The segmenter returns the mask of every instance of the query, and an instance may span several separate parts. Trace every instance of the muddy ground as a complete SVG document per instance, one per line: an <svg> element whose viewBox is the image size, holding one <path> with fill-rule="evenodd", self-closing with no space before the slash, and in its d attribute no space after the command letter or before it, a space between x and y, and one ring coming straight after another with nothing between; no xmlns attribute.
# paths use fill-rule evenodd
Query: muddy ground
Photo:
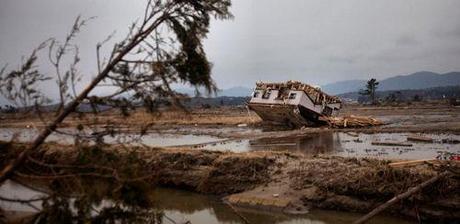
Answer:
<svg viewBox="0 0 460 224"><path fill-rule="evenodd" d="M366 212L397 194L405 191L437 174L437 170L427 164L404 168L392 168L387 165L390 161L383 159L361 158L347 158L321 155L312 157L293 153L265 151L240 153L200 150L196 144L165 149L146 147L117 148L117 146L107 146L107 149L121 153L136 151L142 155L142 165L155 174L154 182L162 186L179 188L209 194L225 195L225 200L235 205L253 207L260 209L274 209L292 213L302 213L311 208L317 208L361 212ZM189 135L205 135L228 140L249 139L273 139L326 132L367 133L401 133L460 134L460 107L453 107L443 103L424 103L420 104L395 106L360 106L346 105L340 115L370 116L386 122L383 126L357 129L335 129L325 126L289 130L282 127L266 126L256 114L242 107L195 109L186 113L179 111L164 111L152 115L139 108L126 118L117 111L106 111L93 116L87 114L73 115L64 121L60 128L72 129L95 125L100 127L117 126L125 133L144 131ZM441 181L386 211L392 214L415 218L420 217L435 220L448 219L452 220L459 219L460 201L460 184L458 178L450 177ZM17 128L39 129L44 126L37 114L0 114L0 129ZM35 155L51 163L72 163L76 161L77 152L69 145L47 144L45 154ZM41 114L46 118L54 114Z"/></svg>
<svg viewBox="0 0 460 224"><path fill-rule="evenodd" d="M200 150L168 149L141 147L129 148L113 145L102 148L91 146L77 149L70 145L46 144L41 148L41 152L34 153L32 157L49 165L58 163L61 167L86 166L95 162L89 158L97 159L100 166L112 166L124 169L117 161L124 162L128 157L131 162L130 167L136 167L143 171L138 175L152 174L148 181L160 186L179 188L207 194L221 195L230 203L236 206L250 207L267 210L281 210L288 213L303 213L312 208L317 208L359 212L367 212L398 194L402 193L436 175L447 168L458 172L460 164L453 162L443 162L436 165L424 164L398 168L394 168L388 165L391 161L365 158L361 159L336 157L308 157L299 154L268 152L235 153ZM395 215L411 217L415 219L444 221L460 219L460 178L453 173L446 178L442 179L418 193L396 204L385 212ZM1 144L3 162L12 157L24 145L15 145ZM31 173L30 169L22 169L16 174L16 178L44 178L37 168ZM82 152L89 152L94 155L82 161ZM65 177L66 172L64 168L55 172ZM4 154L7 150L11 154Z"/></svg>
<svg viewBox="0 0 460 224"><path fill-rule="evenodd" d="M250 128L261 128L269 131L264 135L280 134L278 130L286 129L266 126L258 116L243 106L238 107L227 107L203 109L192 109L187 112L172 110L163 111L152 114L146 113L144 109L138 109L126 117L116 110L100 112L95 116L88 114L74 114L64 121L61 127L76 127L80 125L98 125L102 127L110 125L120 126L132 131L136 131L147 128L151 130L173 130L186 133L220 135L226 137L239 137L240 130L231 130L237 126ZM343 131L357 130L361 132L393 132L460 133L460 107L454 107L441 102L423 103L409 105L391 106L371 106L345 105L340 112L340 116L348 115L369 116L382 120L386 125L371 128L349 129ZM0 114L0 128L7 128L42 127L43 123L36 113L26 114ZM316 132L330 129L325 127L306 128L301 132ZM245 132L244 136L259 136L259 132ZM41 114L46 120L54 114Z"/></svg>

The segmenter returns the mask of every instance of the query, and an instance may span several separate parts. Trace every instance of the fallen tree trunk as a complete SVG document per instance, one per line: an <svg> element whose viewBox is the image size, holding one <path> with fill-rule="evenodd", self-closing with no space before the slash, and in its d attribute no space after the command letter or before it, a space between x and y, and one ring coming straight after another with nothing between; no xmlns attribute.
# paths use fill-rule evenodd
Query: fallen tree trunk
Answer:
<svg viewBox="0 0 460 224"><path fill-rule="evenodd" d="M438 175L437 175L415 187L411 188L407 191L394 197L385 203L379 206L364 216L353 223L354 224L361 224L366 222L373 217L383 211L387 208L403 199L404 199L419 191L425 187L430 185L434 183L438 180L442 178L447 176L450 172L444 172Z"/></svg>

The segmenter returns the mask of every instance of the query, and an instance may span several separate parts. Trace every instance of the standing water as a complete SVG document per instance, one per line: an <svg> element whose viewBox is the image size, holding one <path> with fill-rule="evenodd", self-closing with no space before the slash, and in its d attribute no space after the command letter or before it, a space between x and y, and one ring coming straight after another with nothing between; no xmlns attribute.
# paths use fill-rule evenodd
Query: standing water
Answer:
<svg viewBox="0 0 460 224"><path fill-rule="evenodd" d="M451 134L426 134L423 136L434 139L431 143L420 142L411 142L406 140L413 133L379 133L371 134L355 133L333 132L321 132L321 133L283 137L262 138L253 140L243 140L225 141L219 144L209 144L201 146L203 149L216 150L225 150L237 152L258 151L262 150L281 151L285 151L310 155L316 155L320 154L350 157L372 157L386 159L435 159L439 152L447 152L460 154L460 136ZM401 143L401 145L389 146L377 144L386 142L397 143Z"/></svg>
<svg viewBox="0 0 460 224"><path fill-rule="evenodd" d="M189 221L193 224L204 223L211 224L224 223L233 224L244 223L240 216L217 197L204 195L181 190L161 188L156 188L151 190L146 198L152 199L153 206L149 209L161 214L162 223L185 223ZM260 211L236 208L237 211L252 223L278 223L282 224L311 223L317 224L350 223L362 216L362 214L332 211L318 210L312 210L308 214L298 215L289 215L281 212L265 211ZM24 187L17 183L8 181L0 187L0 195L4 197L26 199L35 198L43 196L44 194ZM38 212L32 208L22 204L18 204L1 201L0 206L11 215L14 210L16 217L27 216ZM372 223L379 224L389 223L400 224L414 223L403 219L385 216L378 216L372 219ZM33 206L40 209L42 205L38 202L34 202ZM102 205L108 205L112 203L103 201Z"/></svg>

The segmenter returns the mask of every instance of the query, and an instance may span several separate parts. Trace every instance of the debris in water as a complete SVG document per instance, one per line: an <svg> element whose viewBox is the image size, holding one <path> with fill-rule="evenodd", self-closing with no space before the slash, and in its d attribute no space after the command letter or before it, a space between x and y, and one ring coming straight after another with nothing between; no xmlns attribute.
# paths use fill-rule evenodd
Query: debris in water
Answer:
<svg viewBox="0 0 460 224"><path fill-rule="evenodd" d="M370 144L374 145L391 146L396 146L409 147L414 146L410 143L398 142L382 142L374 141Z"/></svg>
<svg viewBox="0 0 460 224"><path fill-rule="evenodd" d="M432 138L418 135L412 135L407 137L407 141L424 142L431 143L435 141Z"/></svg>
<svg viewBox="0 0 460 224"><path fill-rule="evenodd" d="M441 141L442 143L453 144L460 144L460 140L455 139L451 139L447 138L449 139L442 139Z"/></svg>
<svg viewBox="0 0 460 224"><path fill-rule="evenodd" d="M359 137L359 134L354 132L343 132L346 134L352 137Z"/></svg>
<svg viewBox="0 0 460 224"><path fill-rule="evenodd" d="M437 154L436 159L441 160L447 160L460 161L460 153L454 153L446 151L438 151L438 156Z"/></svg>

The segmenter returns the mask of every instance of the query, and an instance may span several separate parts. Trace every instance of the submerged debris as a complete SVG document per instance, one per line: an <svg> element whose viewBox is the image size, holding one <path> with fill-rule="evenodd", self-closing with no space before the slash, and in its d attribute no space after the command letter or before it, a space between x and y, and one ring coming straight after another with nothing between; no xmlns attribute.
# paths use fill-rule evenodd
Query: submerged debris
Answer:
<svg viewBox="0 0 460 224"><path fill-rule="evenodd" d="M390 141L384 142L378 141L374 141L370 144L374 145L389 146L398 146L407 147L411 147L414 146L410 143L398 142L388 142Z"/></svg>

